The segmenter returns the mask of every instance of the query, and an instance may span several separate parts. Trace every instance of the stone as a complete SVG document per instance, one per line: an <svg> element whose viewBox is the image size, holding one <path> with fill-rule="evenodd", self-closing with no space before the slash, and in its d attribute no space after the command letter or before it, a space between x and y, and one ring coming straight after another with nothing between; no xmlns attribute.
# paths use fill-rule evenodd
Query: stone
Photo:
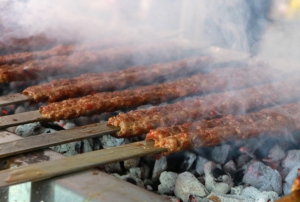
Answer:
<svg viewBox="0 0 300 202"><path fill-rule="evenodd" d="M128 170L131 168L137 167L139 165L140 159L141 158L134 158L130 159L124 160L124 168Z"/></svg>
<svg viewBox="0 0 300 202"><path fill-rule="evenodd" d="M215 162L223 165L226 161L230 150L230 145L224 144L223 145L214 147L211 153L211 159Z"/></svg>
<svg viewBox="0 0 300 202"><path fill-rule="evenodd" d="M167 169L167 158L164 156L159 159L157 161L156 159L153 170L152 177L151 179L155 180L158 179L160 174Z"/></svg>
<svg viewBox="0 0 300 202"><path fill-rule="evenodd" d="M261 191L274 191L280 195L282 191L282 180L280 175L278 171L274 170L270 167L266 165L261 162L255 161L254 161L249 164L242 181L247 184L251 185L255 187Z"/></svg>
<svg viewBox="0 0 300 202"><path fill-rule="evenodd" d="M202 197L205 197L208 193L208 192L203 184L201 184L199 180L193 175L189 172L184 172L180 174L179 174L176 180L175 185L174 192L175 196L179 198L184 202L188 202L189 200L190 195Z"/></svg>
<svg viewBox="0 0 300 202"><path fill-rule="evenodd" d="M162 172L159 178L159 180L161 184L159 185L158 186L158 193L163 194L173 194L175 186L175 184L178 174L174 172L169 172L165 171L163 172Z"/></svg>
<svg viewBox="0 0 300 202"><path fill-rule="evenodd" d="M196 171L199 175L203 175L204 173L204 169L203 167L206 162L207 162L209 161L205 158L201 156L198 156L196 162Z"/></svg>

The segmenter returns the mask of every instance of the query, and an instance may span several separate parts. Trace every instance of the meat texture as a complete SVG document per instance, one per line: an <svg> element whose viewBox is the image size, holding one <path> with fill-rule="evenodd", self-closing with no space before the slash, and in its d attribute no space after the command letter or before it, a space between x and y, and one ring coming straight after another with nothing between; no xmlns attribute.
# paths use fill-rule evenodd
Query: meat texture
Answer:
<svg viewBox="0 0 300 202"><path fill-rule="evenodd" d="M204 96L163 106L158 106L147 109L134 110L127 113L119 113L117 116L109 118L108 123L115 126L120 127L120 131L116 135L119 137L124 137L140 135L158 127L165 126L169 126L177 124L182 124L186 122L191 122L203 119L210 119L231 114L240 114L248 112L251 110L280 104L284 104L296 101L300 99L300 80L297 76L286 81L282 81L253 87L236 91L231 91L215 94L211 94Z"/></svg>
<svg viewBox="0 0 300 202"><path fill-rule="evenodd" d="M65 100L61 102L55 102L48 105L40 107L40 112L44 118L54 120L79 118L81 116L86 116L123 109L131 108L150 103L155 104L161 103L170 100L181 97L203 93L208 93L233 89L240 89L263 83L267 83L276 79L282 78L282 75L289 75L292 73L281 70L272 68L249 67L240 69L234 68L226 68L214 70L208 74L198 74L188 78L167 83L156 85L140 87L130 90L118 91L102 93L98 93L80 98L76 98ZM234 80L228 80L228 78L234 78Z"/></svg>
<svg viewBox="0 0 300 202"><path fill-rule="evenodd" d="M16 65L8 65L0 67L0 83L5 83L15 81L19 81L42 78L52 75L71 73L77 71L86 72L99 69L104 70L115 70L119 68L123 68L132 61L140 61L141 63L145 63L150 60L154 61L173 59L181 56L187 47L188 44L177 41L177 43L168 41L169 42L147 44L132 46L126 46L95 51L78 51L70 55L53 56L44 60L30 60L24 63Z"/></svg>
<svg viewBox="0 0 300 202"><path fill-rule="evenodd" d="M278 106L271 108L264 109L258 112L235 116L229 115L222 118L209 120L204 120L196 122L191 122L179 125L168 127L161 127L155 130L150 130L146 137L146 140L154 140L156 147L166 148L169 150L164 155L174 152L181 151L191 147L212 147L224 142L236 139L244 139L261 135L270 135L275 136L286 135L300 130L300 124L299 120L300 116L300 102Z"/></svg>
<svg viewBox="0 0 300 202"><path fill-rule="evenodd" d="M210 59L209 57L204 56L200 57L187 58L179 61L157 64L149 66L135 66L122 70L109 72L84 74L76 78L54 80L49 83L42 85L32 86L24 90L22 93L34 99L34 102L48 101L49 102L59 101L68 98L78 97L92 93L111 90L122 89L139 84L149 84L160 78L167 78L173 76L182 76L187 75L205 68Z"/></svg>

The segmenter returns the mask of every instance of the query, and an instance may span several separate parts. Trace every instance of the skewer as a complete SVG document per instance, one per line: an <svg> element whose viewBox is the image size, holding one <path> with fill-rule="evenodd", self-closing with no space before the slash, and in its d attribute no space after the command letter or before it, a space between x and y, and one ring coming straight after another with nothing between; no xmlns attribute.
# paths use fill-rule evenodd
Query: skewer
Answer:
<svg viewBox="0 0 300 202"><path fill-rule="evenodd" d="M47 148L51 146L57 145L80 140L88 138L92 138L103 135L108 134L116 133L120 129L118 127L108 126L106 122L105 123L101 123L78 127L74 128L75 129L64 130L49 134L43 134L14 141L4 143L0 144L0 158L2 158L27 152Z"/></svg>
<svg viewBox="0 0 300 202"><path fill-rule="evenodd" d="M31 181L35 181L47 179L53 177L71 173L83 170L92 167L124 160L164 152L167 150L163 148L156 148L153 141L139 141L141 142L132 143L112 148L104 149L96 151L81 154L56 160L15 168L9 170L5 170L0 172L0 187L3 187L20 183Z"/></svg>
<svg viewBox="0 0 300 202"><path fill-rule="evenodd" d="M14 93L16 94L12 94L1 96L0 97L0 107L1 107L13 104L17 104L21 103L28 102L32 101L33 99L27 96L20 93Z"/></svg>

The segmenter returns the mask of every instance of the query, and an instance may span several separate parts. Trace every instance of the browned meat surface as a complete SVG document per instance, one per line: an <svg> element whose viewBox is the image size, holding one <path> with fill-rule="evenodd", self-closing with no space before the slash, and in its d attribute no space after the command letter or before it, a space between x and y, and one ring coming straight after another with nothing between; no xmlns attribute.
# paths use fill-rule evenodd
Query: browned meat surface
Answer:
<svg viewBox="0 0 300 202"><path fill-rule="evenodd" d="M121 129L117 134L119 137L140 135L149 132L150 129L154 129L163 126L171 126L177 124L183 124L183 123L196 121L202 119L211 119L220 116L232 114L241 114L257 108L267 107L278 104L284 104L289 102L293 102L300 99L300 79L296 77L286 81L282 81L270 84L266 84L249 88L236 91L230 91L216 94L212 94L198 98L194 98L191 100L183 101L168 105L162 106L152 107L148 109L134 110L127 113L121 113L118 115L109 119L108 123L112 125L120 127Z"/></svg>
<svg viewBox="0 0 300 202"><path fill-rule="evenodd" d="M271 135L273 136L286 135L294 131L300 131L300 124L299 120L300 116L300 102L297 103L294 103L265 109L258 112L235 116L229 115L219 119L205 120L187 123L187 124L168 127L162 127L155 130L151 130L147 135L146 140L152 139L155 140L155 146L160 147L167 148L168 150L167 154L171 152L177 152L193 146L196 147L208 147L215 146L221 143L235 139L244 139L261 135Z"/></svg>
<svg viewBox="0 0 300 202"><path fill-rule="evenodd" d="M154 104L160 103L177 98L202 93L209 93L219 91L223 91L231 89L235 89L235 90L269 82L282 77L282 75L290 75L290 73L285 72L271 68L252 67L239 69L235 68L226 68L214 70L208 74L198 74L188 78L158 85L139 87L135 89L131 90L118 91L105 93L99 93L79 98L68 99L61 102L55 102L40 108L40 111L43 117L53 120L68 119L76 118L81 116L85 116L134 107L149 103ZM228 80L228 78L235 78L232 80Z"/></svg>
<svg viewBox="0 0 300 202"><path fill-rule="evenodd" d="M157 64L149 66L138 66L132 67L122 70L110 72L84 74L76 78L54 80L44 85L32 86L24 90L22 93L34 99L34 102L46 101L51 102L58 101L67 98L71 98L78 97L101 91L121 89L139 84L149 84L159 78L166 77L187 75L198 70L206 68L206 63L211 59L208 57L194 57L172 62Z"/></svg>
<svg viewBox="0 0 300 202"><path fill-rule="evenodd" d="M98 51L78 51L70 55L53 56L44 60L37 60L33 61L31 60L21 64L13 66L9 69L5 69L0 68L0 83L3 83L15 81L20 81L41 78L53 75L70 73L78 71L88 72L89 68L98 66L103 70L115 70L121 67L122 68L131 60L146 60L152 59L152 61L163 59L175 58L181 55L186 47L186 43L177 42L179 43L173 42L156 43L132 46L126 46L115 48L106 49Z"/></svg>

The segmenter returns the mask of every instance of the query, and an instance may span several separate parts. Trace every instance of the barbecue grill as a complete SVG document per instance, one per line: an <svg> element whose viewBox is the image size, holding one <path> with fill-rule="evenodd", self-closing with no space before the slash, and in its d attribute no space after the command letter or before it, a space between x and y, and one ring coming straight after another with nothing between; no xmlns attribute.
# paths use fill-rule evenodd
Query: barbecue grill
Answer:
<svg viewBox="0 0 300 202"><path fill-rule="evenodd" d="M186 12L193 5L188 1L183 3L180 23L176 22L175 30L154 35L155 40L138 40L134 34L124 40L117 37L112 40L87 43L77 46L73 40L63 41L49 40L41 35L23 40L11 39L17 46L8 46L1 44L0 48L5 54L0 56L0 82L11 85L30 84L22 93L18 91L0 96L1 113L0 120L0 159L0 183L1 201L145 201L170 201L169 199L119 179L97 168L113 163L152 155L152 160L176 152L193 148L217 146L223 142L256 137L261 133L277 135L299 131L299 127L295 118L288 117L281 113L290 110L292 115L299 116L299 103L292 103L299 100L300 89L297 85L299 80L295 75L299 72L295 63L267 58L254 57L239 50L244 47L237 47L233 50L213 46L209 43L199 44L197 39L203 36L203 30L189 24L194 17L204 22L204 12ZM109 134L121 138L136 138L134 142L112 148L107 148L91 152L82 152L84 146L80 147L82 154L67 157L50 149L54 146L103 136ZM38 121L43 125L49 124L59 130L52 133L23 138L15 134L17 126ZM88 115L90 120L72 129L62 130L61 121L78 118ZM28 103L27 107L34 110L10 115L9 108L22 103ZM212 162L203 167L205 176L213 176L219 167ZM112 112L102 115L110 117L106 123L91 115ZM255 155L242 146L240 150L255 159ZM231 178L214 178L211 183L220 183ZM221 200L219 195L209 195L209 199L213 201ZM239 79L237 84L227 82L231 76ZM133 110L127 113L113 114L116 110ZM45 84L35 82L44 79L55 80ZM278 166L269 159L263 159L270 166ZM278 91L284 93L286 97L276 96ZM198 200L191 194L188 201ZM49 101L47 107L39 102ZM209 181L200 177L197 182ZM148 133L143 139L136 137ZM185 97L198 95L195 99ZM28 104L37 104L38 109ZM202 122L188 123L199 119ZM73 78L64 78L68 74ZM252 128L260 128L264 128L260 131ZM41 50L41 43L46 50ZM191 177L184 172L184 177ZM187 104L183 111L183 103ZM148 108L147 104L155 106ZM57 121L55 124L47 122ZM298 187L294 184L294 191Z"/></svg>

